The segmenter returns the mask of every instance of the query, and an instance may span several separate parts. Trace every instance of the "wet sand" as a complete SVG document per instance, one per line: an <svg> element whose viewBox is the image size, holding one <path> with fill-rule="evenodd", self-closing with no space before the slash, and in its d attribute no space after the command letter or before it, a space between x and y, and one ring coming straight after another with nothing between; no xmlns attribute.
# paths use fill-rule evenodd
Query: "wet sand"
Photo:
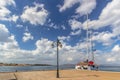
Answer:
<svg viewBox="0 0 120 80"><path fill-rule="evenodd" d="M120 72L116 72L100 71L92 71L76 70L60 70L60 78L56 78L56 71L54 70L52 71L34 71L22 72L18 72L4 73L0 73L0 80L120 80Z"/></svg>

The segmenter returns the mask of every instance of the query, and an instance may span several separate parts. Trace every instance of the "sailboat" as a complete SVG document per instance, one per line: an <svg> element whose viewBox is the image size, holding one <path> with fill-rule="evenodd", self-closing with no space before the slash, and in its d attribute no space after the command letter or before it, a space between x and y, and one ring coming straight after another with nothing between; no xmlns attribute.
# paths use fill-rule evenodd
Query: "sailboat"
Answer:
<svg viewBox="0 0 120 80"><path fill-rule="evenodd" d="M96 65L94 59L94 51L93 53L94 49L93 51L92 38L91 40L92 36L91 37L92 33L89 34L88 25L88 13L87 15L87 27L86 32L87 40L86 38L87 50L86 51L87 55L87 59L84 61L80 62L75 65L75 69L89 70L91 70L91 66L92 67L94 68ZM90 61L89 57L90 59L90 53L92 58ZM90 41L90 45L89 47L89 43ZM87 38L90 37L90 39ZM90 36L89 37L89 35L90 35Z"/></svg>

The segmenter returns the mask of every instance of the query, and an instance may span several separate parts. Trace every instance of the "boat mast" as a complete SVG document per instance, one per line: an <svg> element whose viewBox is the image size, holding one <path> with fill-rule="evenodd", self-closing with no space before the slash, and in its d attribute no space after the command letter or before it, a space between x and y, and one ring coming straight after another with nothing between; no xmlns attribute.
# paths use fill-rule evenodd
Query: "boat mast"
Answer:
<svg viewBox="0 0 120 80"><path fill-rule="evenodd" d="M87 35L86 33L87 39L87 60L89 60L89 59L93 61L94 61L94 54L93 49L92 36L92 30L89 30L88 19L88 13L87 16L87 30L86 28L87 31Z"/></svg>
<svg viewBox="0 0 120 80"><path fill-rule="evenodd" d="M86 16L87 16L87 25L86 26L87 30L86 28L87 32L86 30L87 34L86 32L87 39L86 37L87 45L87 59L89 62L89 46L88 33L88 12Z"/></svg>
<svg viewBox="0 0 120 80"><path fill-rule="evenodd" d="M92 36L92 30L90 30L90 50L91 60L94 61L94 58L93 49Z"/></svg>

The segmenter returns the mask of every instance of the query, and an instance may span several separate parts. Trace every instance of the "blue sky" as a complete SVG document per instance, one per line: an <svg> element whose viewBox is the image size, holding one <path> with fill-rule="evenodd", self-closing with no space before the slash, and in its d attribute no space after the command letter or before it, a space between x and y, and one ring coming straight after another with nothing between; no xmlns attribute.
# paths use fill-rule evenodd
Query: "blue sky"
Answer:
<svg viewBox="0 0 120 80"><path fill-rule="evenodd" d="M120 65L120 31L120 9L119 4L120 6L120 1L118 0L21 0L0 0L0 58L0 62L24 63L43 63L56 64L56 48L52 48L51 45L58 38L59 38L63 46L60 50L60 63L63 64L71 63L75 64L79 62L87 59L87 54L86 54L87 46L88 44L89 51L90 49L90 42L87 44L86 39L86 35L87 23L88 21L89 36L89 41L92 40L94 50L95 49L96 49L95 54L95 62L98 64L113 64ZM91 50L89 53L89 58L91 61ZM88 15L88 20L86 18L87 13ZM91 33L91 38L90 37L90 31Z"/></svg>

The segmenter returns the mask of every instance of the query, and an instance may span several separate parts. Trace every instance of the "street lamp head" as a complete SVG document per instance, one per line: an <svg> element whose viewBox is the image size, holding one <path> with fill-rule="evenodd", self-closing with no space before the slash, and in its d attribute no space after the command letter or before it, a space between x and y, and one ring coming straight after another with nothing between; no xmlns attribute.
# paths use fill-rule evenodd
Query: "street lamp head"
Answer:
<svg viewBox="0 0 120 80"><path fill-rule="evenodd" d="M54 43L51 44L52 48L54 48Z"/></svg>
<svg viewBox="0 0 120 80"><path fill-rule="evenodd" d="M58 45L61 49L62 47L62 45L60 41Z"/></svg>

